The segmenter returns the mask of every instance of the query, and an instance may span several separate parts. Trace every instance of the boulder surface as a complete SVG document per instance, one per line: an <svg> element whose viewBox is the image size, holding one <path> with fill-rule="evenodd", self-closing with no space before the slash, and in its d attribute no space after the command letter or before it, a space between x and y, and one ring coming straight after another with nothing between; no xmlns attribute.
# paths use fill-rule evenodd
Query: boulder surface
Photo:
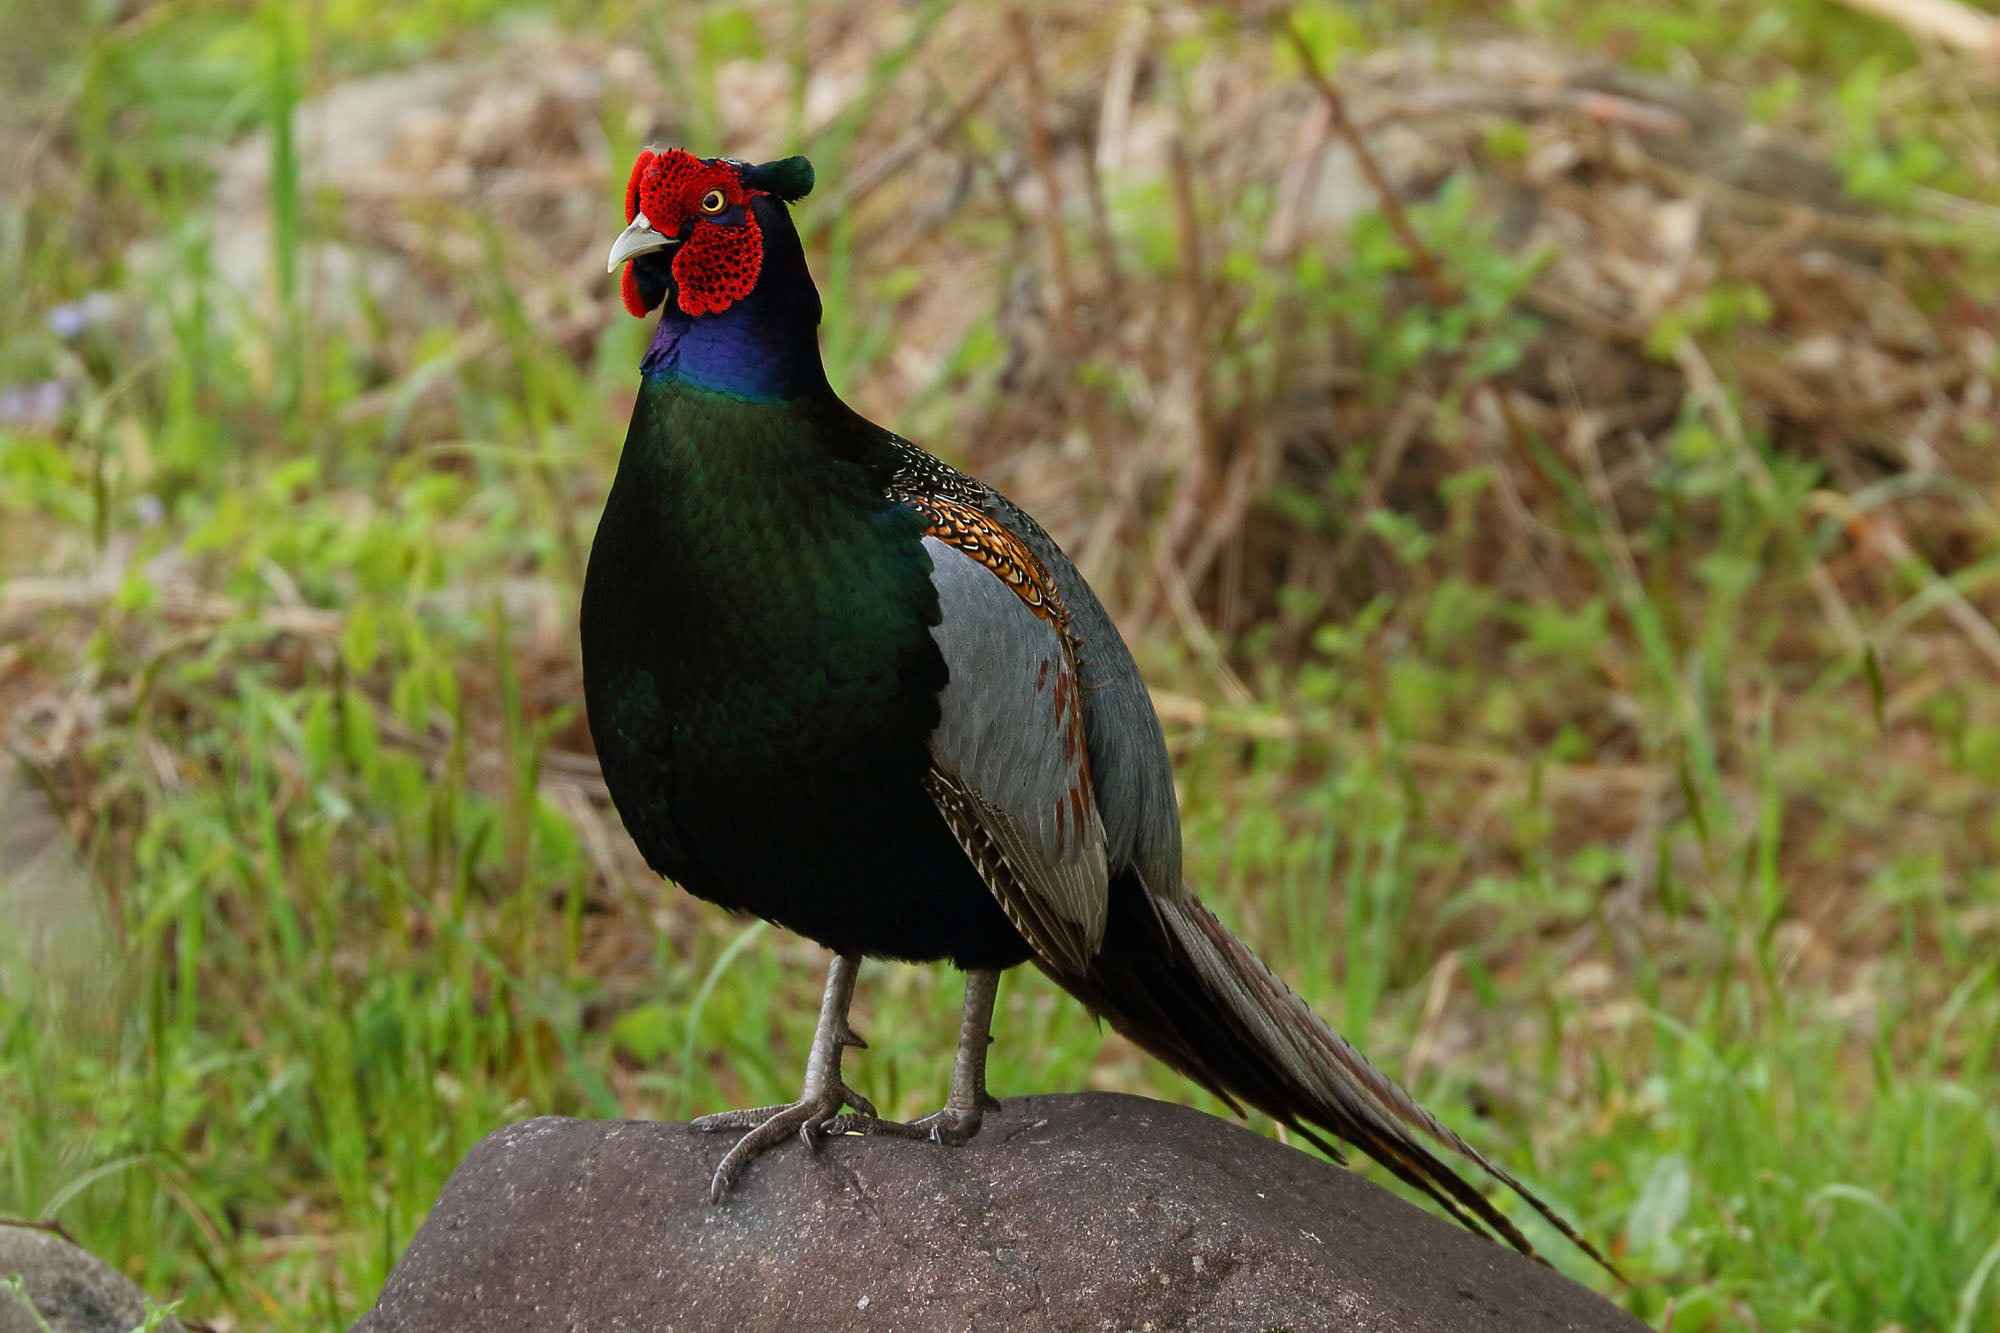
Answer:
<svg viewBox="0 0 2000 1333"><path fill-rule="evenodd" d="M1202 1330L1215 1331L1639 1330L1646 1327L1573 1281L1437 1218L1336 1166L1194 1110L1121 1094L1011 1098L966 1148L851 1136L826 1141L815 1154L789 1143L757 1159L720 1206L708 1202L709 1175L734 1136L692 1134L685 1124L534 1119L494 1132L461 1163L357 1333L446 1333L497 1328L688 1333L704 1330Z"/></svg>
<svg viewBox="0 0 2000 1333"><path fill-rule="evenodd" d="M141 1291L127 1278L89 1252L49 1230L0 1222L0 1279L21 1276L34 1311L24 1308L18 1299L0 1291L0 1333L95 1333L128 1333L141 1326L147 1315ZM159 1333L182 1333L182 1323L169 1315L158 1325Z"/></svg>

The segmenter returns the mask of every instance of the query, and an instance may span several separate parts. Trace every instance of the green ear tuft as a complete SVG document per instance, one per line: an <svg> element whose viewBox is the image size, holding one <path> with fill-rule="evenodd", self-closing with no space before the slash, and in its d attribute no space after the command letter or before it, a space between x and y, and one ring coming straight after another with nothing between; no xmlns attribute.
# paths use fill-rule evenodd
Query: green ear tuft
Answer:
<svg viewBox="0 0 2000 1333"><path fill-rule="evenodd" d="M753 188L765 190L790 203L795 202L810 193L815 182L815 174L810 160L804 156L794 156L750 167L742 172L742 182Z"/></svg>

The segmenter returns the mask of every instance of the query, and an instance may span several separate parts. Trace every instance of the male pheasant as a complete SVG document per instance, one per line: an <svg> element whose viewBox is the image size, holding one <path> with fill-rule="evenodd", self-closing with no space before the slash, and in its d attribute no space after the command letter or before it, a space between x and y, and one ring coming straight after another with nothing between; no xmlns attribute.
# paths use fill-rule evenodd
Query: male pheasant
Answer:
<svg viewBox="0 0 2000 1333"><path fill-rule="evenodd" d="M790 1136L859 1131L966 1142L991 1106L983 1072L1000 972L1031 961L1124 1035L1237 1107L1256 1107L1338 1156L1331 1138L1355 1145L1469 1226L1535 1253L1513 1222L1436 1155L1436 1146L1470 1159L1596 1257L1552 1209L1442 1124L1301 1003L1183 884L1177 811L1163 734L1129 651L1090 587L1042 527L1002 496L851 410L829 387L817 347L821 307L788 206L811 190L813 170L803 157L756 165L673 150L641 153L626 192L627 227L609 253L634 317L662 308L619 466L592 549L582 601L581 638L589 722L613 802L650 866L703 899L779 923L834 953L800 1099L795 1104L705 1117L700 1129L745 1131L713 1175L714 1198L752 1157ZM840 1077L856 971L863 956L952 963L968 972L958 1052L944 1109L908 1125L881 1119Z"/></svg>

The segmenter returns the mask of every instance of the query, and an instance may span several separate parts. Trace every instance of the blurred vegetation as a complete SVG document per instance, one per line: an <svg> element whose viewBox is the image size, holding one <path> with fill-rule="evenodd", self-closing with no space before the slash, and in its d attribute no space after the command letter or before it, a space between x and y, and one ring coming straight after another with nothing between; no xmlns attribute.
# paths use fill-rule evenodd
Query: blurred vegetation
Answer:
<svg viewBox="0 0 2000 1333"><path fill-rule="evenodd" d="M2000 81L1993 70L1824 0L1302 6L1288 14L1391 187L1375 190L1282 25L1167 4L1038 11L932 4L80 3L0 3L0 1213L51 1219L213 1328L342 1329L365 1308L453 1165L491 1128L531 1113L666 1117L792 1097L820 986L816 949L697 904L645 874L603 798L583 727L572 624L584 551L621 442L643 339L599 267L632 153L649 141L751 157L810 152L822 186L799 210L826 297L829 372L869 412L996 481L1048 521L1116 607L1155 688L1176 754L1192 883L1308 998L1444 1115L1621 1256L1632 1310L1671 1328L1991 1329L2000 1323L2000 541L1995 322L2000 312ZM1001 1093L1094 1086L1217 1106L1113 1037L1036 974L1004 986L991 1077ZM871 964L862 982L855 1081L890 1113L927 1111L944 1092L959 990L945 972Z"/></svg>

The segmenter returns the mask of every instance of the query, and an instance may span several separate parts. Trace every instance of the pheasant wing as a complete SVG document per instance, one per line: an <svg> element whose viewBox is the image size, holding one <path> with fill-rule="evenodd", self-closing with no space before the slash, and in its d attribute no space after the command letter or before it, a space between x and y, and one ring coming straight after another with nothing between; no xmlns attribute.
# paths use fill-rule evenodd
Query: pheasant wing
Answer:
<svg viewBox="0 0 2000 1333"><path fill-rule="evenodd" d="M1108 902L1105 835L1092 787L1076 663L1059 594L1043 565L1020 539L973 506L949 500L914 501L930 521L926 539L943 618L933 633L951 674L940 699L941 719L931 739L930 793L954 835L1014 925L1046 964L1064 975L1082 976L1102 942Z"/></svg>

